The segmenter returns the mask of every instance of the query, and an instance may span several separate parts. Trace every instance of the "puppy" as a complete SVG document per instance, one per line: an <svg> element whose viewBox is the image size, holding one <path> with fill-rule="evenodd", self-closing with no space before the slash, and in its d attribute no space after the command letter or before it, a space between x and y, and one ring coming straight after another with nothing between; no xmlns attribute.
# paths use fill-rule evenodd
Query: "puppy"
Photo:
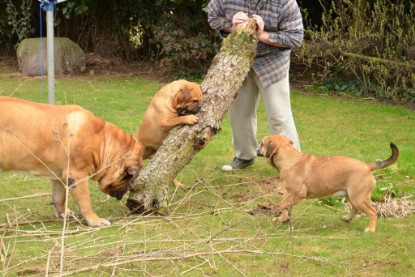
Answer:
<svg viewBox="0 0 415 277"><path fill-rule="evenodd" d="M177 125L184 124L193 125L199 121L195 114L199 112L201 107L202 93L200 86L198 84L184 80L178 80L170 83L161 88L153 97L151 102L143 117L142 122L134 137L143 144L143 159L149 159L159 148L171 129ZM182 186L175 178L172 183L177 186Z"/></svg>
<svg viewBox="0 0 415 277"><path fill-rule="evenodd" d="M0 171L25 171L38 176L45 176L50 178L52 185L52 204L58 217L65 213L66 189L68 187L80 213L85 219L89 226L96 227L111 225L108 220L98 217L92 208L88 185L88 178L98 181L100 190L107 194L120 200L137 177L140 169L144 165L141 155L142 145L130 135L114 125L96 117L90 112L76 105L61 106L36 103L9 97L0 97L0 108L1 112L0 121Z"/></svg>
<svg viewBox="0 0 415 277"><path fill-rule="evenodd" d="M358 211L365 213L369 219L369 223L364 232L375 232L377 219L376 209L371 206L371 194L375 186L375 179L371 172L391 165L397 161L399 154L398 148L391 142L390 146L393 154L387 160L370 163L366 163L352 158L339 156L330 156L318 158L312 155L304 154L298 151L292 146L292 142L287 137L280 135L270 135L263 138L258 148L257 155L268 158L268 162L280 172L280 184L286 191L283 196L283 200L277 205L281 215L277 218L281 222L289 220L292 206L303 199L312 198L347 195L352 207L350 213L343 218L346 222L350 221Z"/></svg>

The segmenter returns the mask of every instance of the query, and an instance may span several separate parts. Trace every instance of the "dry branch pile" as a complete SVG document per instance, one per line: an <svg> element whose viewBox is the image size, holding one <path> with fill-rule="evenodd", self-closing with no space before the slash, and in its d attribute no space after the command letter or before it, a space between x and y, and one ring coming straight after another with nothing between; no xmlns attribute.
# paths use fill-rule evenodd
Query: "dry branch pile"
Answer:
<svg viewBox="0 0 415 277"><path fill-rule="evenodd" d="M404 218L415 214L415 202L402 198L385 198L384 202L373 202L372 205L376 208L378 217L387 217Z"/></svg>
<svg viewBox="0 0 415 277"><path fill-rule="evenodd" d="M377 210L377 216L380 218L391 217L400 218L404 218L415 214L415 202L408 199L402 198L398 198L384 197L384 201L380 201L372 202L372 206ZM346 202L345 207L347 211L351 211L351 204Z"/></svg>

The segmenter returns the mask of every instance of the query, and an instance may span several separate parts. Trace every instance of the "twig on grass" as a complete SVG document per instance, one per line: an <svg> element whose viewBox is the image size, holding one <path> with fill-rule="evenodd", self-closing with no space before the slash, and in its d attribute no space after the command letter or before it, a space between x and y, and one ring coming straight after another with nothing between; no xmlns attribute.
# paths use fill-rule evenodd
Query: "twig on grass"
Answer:
<svg viewBox="0 0 415 277"><path fill-rule="evenodd" d="M194 270L200 267L209 262L209 260L206 260L201 263L186 270L181 272L181 276L182 275L189 273L189 272Z"/></svg>
<svg viewBox="0 0 415 277"><path fill-rule="evenodd" d="M261 255L284 256L291 256L295 258L302 259L310 260L318 262L326 263L327 259L313 256L295 255L289 254L282 252L270 252L258 250L238 249L230 250L229 248L224 250L208 251L195 253L174 255L168 255L168 253L163 253L163 257L158 252L156 256L151 257L149 251L143 254L137 255L132 255L125 257L120 257L118 261L112 261L105 263L96 264L92 266L85 267L72 270L64 272L58 276L67 276L76 274L86 272L97 270L100 268L104 268L108 269L123 265L144 262L167 261L173 261L197 258L204 258L205 256L216 255L222 256L226 254L249 255ZM17 272L21 274L27 272L39 272L41 273L45 271L38 268L29 268ZM53 274L59 272L50 272ZM242 271L241 274L245 275Z"/></svg>
<svg viewBox="0 0 415 277"><path fill-rule="evenodd" d="M30 79L25 79L24 82L22 82L15 88L13 92L8 95L10 97L12 97L25 83Z"/></svg>
<svg viewBox="0 0 415 277"><path fill-rule="evenodd" d="M201 191L197 192L195 192L192 194L191 194L195 188L199 185L199 182L196 182L187 192L185 196L180 199L176 202L172 202L174 198L175 195L173 195L170 201L170 207L176 205L176 206L172 212L169 214L173 215L182 204L188 201L194 196L201 193Z"/></svg>
<svg viewBox="0 0 415 277"><path fill-rule="evenodd" d="M25 196L17 197L2 199L0 199L0 202L12 201L24 199L31 198L39 197L44 196L50 196L50 193L41 193L37 194L29 195Z"/></svg>

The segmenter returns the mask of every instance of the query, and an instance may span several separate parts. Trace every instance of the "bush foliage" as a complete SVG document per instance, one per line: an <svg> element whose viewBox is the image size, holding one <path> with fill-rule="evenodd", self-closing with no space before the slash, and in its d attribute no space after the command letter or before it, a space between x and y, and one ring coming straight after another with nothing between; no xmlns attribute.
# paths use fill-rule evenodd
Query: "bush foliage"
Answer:
<svg viewBox="0 0 415 277"><path fill-rule="evenodd" d="M373 1L363 0L350 1L346 0L332 2L330 8L323 12L321 26L314 26L310 23L306 31L307 40L299 52L295 53L297 62L302 62L311 67L318 67L319 80L334 80L335 87L340 86L344 90L348 89L346 83L355 85L354 79L358 81L358 89L353 89L357 95L372 96L378 98L407 102L415 102L415 65L414 61L415 55L415 1L400 0L396 1L380 0ZM338 80L342 79L350 80L347 82Z"/></svg>
<svg viewBox="0 0 415 277"><path fill-rule="evenodd" d="M318 5L309 1L299 0L298 2L303 11L306 28L306 40L301 49L293 52L293 65L302 64L313 70L316 81L324 80L325 86L344 92L351 91L356 95L368 96L406 102L415 102L415 18L415 0L320 0ZM57 4L55 11L56 36L66 36L78 43L85 52L92 52L107 57L120 57L128 61L151 59L158 65L181 72L203 72L209 65L220 44L220 37L208 26L205 8L209 0L129 0L123 1L101 0L72 0ZM27 36L39 36L40 25L39 6L38 1L28 0L0 0L7 8L0 11L0 44L4 50L2 54L14 52L12 46ZM43 18L44 30L46 25Z"/></svg>

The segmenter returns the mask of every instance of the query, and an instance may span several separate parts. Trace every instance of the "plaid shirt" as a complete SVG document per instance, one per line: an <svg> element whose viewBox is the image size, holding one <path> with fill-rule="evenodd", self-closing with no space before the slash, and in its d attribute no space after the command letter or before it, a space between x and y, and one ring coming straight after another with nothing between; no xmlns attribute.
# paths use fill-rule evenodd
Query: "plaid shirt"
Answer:
<svg viewBox="0 0 415 277"><path fill-rule="evenodd" d="M232 19L234 14L241 11L246 13L250 16L257 14L261 16L265 23L265 31L270 32L270 41L279 43L284 45L288 48L282 48L259 42L257 49L257 55L252 66L261 81L263 86L267 87L285 77L289 70L291 49L300 47L302 43L304 31L303 26L302 16L296 0L261 0L257 1L245 0L211 0L208 6L208 21L211 27L216 30L223 30L232 26Z"/></svg>

